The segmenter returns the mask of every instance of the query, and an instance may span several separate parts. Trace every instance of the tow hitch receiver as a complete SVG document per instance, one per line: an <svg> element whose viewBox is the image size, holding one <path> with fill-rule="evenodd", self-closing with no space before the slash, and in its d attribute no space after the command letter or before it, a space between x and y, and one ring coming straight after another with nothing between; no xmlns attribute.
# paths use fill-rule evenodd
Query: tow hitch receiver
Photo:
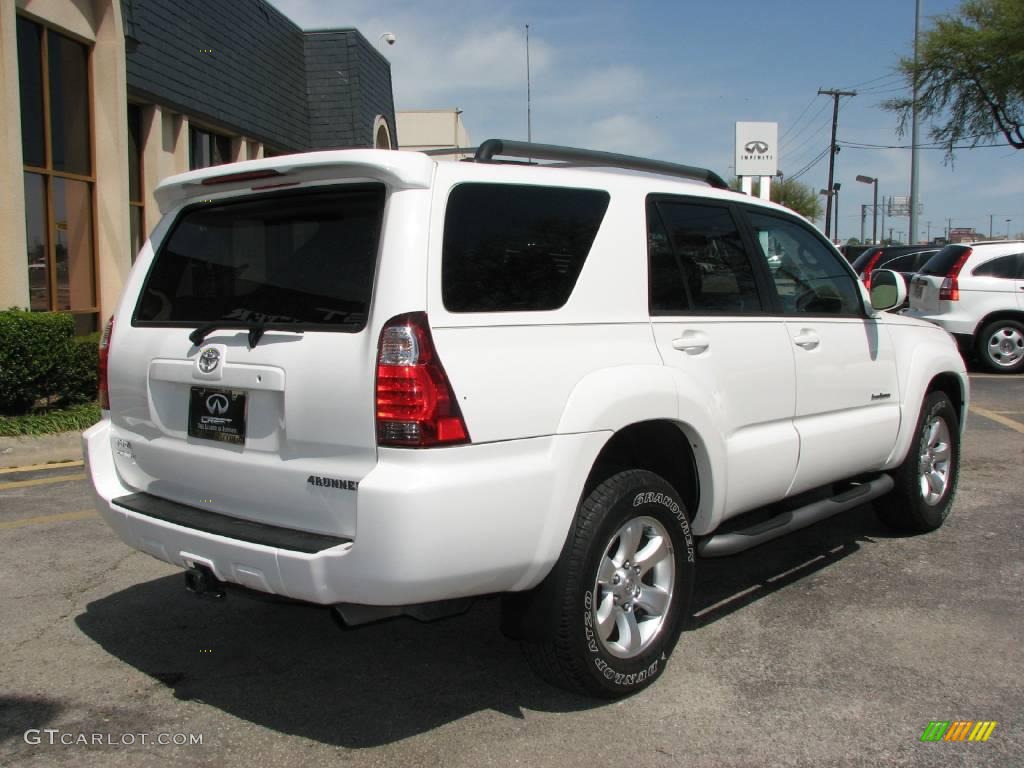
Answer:
<svg viewBox="0 0 1024 768"><path fill-rule="evenodd" d="M199 597L218 599L224 598L225 594L223 582L217 579L211 570L207 566L198 565L185 570L185 581L186 589Z"/></svg>

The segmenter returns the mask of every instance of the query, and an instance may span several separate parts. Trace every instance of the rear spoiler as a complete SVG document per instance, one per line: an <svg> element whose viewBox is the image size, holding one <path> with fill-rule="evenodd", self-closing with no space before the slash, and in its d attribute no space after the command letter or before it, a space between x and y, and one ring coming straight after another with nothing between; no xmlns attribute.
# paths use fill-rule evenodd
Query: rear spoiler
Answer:
<svg viewBox="0 0 1024 768"><path fill-rule="evenodd" d="M292 186L304 182L339 178L376 180L399 189L428 189L431 185L436 165L435 161L418 152L363 150L335 150L280 156L201 169L167 178L157 186L154 195L162 213L166 213L182 203L194 198L200 200L223 191L256 190Z"/></svg>

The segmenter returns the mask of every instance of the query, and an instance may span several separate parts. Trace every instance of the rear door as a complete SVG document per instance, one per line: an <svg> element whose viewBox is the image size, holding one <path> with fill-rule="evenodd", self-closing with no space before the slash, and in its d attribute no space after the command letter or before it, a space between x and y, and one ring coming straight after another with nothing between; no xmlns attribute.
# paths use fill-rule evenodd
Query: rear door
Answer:
<svg viewBox="0 0 1024 768"><path fill-rule="evenodd" d="M900 423L900 398L893 347L885 325L865 313L854 275L813 228L791 216L747 207L746 212L766 261L772 253L779 254L781 265L772 271L773 283L784 314L790 350L795 357L796 387L795 426L800 438L799 463L790 493L795 493L881 466L894 446Z"/></svg>
<svg viewBox="0 0 1024 768"><path fill-rule="evenodd" d="M117 468L124 482L136 490L226 514L296 529L354 535L357 483L376 462L373 392L377 341L369 323L386 197L385 184L360 182L196 203L183 209L157 247L134 302L124 301L114 325L110 359L111 412Z"/></svg>

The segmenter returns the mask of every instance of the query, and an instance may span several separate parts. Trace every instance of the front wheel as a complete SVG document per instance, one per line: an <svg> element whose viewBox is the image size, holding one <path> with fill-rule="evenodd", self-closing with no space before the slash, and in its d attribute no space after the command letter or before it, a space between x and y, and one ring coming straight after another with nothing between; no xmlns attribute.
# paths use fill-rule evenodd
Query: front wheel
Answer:
<svg viewBox="0 0 1024 768"><path fill-rule="evenodd" d="M1024 324L1012 319L996 320L984 327L977 340L977 353L982 363L992 371L1003 373L1016 373L1024 370Z"/></svg>
<svg viewBox="0 0 1024 768"><path fill-rule="evenodd" d="M938 529L949 515L957 485L960 462L960 436L958 415L950 399L943 391L933 391L926 396L916 427L915 436L905 461L892 473L895 484L893 491L875 502L880 517L894 528L914 532L928 532Z"/></svg>
<svg viewBox="0 0 1024 768"><path fill-rule="evenodd" d="M640 690L661 675L690 607L695 565L695 549L688 515L675 489L659 476L643 470L628 470L605 480L582 502L573 531L560 560L548 578L553 610L547 613L552 623L543 640L524 643L524 652L535 671L553 684L583 693L610 698L621 697Z"/></svg>

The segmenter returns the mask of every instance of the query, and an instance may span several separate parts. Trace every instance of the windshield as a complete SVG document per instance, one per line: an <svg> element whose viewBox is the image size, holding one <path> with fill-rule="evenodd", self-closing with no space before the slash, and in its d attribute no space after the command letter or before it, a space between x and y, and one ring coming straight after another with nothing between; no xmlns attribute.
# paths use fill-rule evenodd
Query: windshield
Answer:
<svg viewBox="0 0 1024 768"><path fill-rule="evenodd" d="M383 184L360 184L190 207L183 212L156 254L135 313L135 324L183 326L275 323L359 331L366 325L376 262L384 200Z"/></svg>

